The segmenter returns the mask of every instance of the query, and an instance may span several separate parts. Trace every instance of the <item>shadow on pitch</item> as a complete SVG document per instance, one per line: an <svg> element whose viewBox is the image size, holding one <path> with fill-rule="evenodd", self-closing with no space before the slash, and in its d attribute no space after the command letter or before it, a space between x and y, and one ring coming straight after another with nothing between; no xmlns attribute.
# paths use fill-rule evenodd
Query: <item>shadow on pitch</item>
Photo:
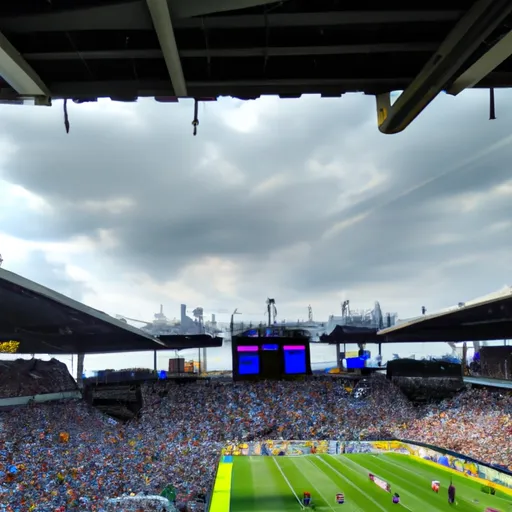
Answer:
<svg viewBox="0 0 512 512"><path fill-rule="evenodd" d="M263 512L267 510L276 510L278 507L284 511L298 509L298 502L294 497L284 496L275 497L277 496L259 495L261 496L249 496L245 497L239 496L231 496L231 511L236 512L259 511Z"/></svg>

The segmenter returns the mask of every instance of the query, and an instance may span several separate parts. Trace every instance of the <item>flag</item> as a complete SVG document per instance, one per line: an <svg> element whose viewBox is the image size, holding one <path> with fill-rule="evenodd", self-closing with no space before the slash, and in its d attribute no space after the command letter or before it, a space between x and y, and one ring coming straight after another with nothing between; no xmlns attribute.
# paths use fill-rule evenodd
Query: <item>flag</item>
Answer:
<svg viewBox="0 0 512 512"><path fill-rule="evenodd" d="M177 501L176 500L176 491L174 487L170 484L164 488L164 489L161 494L162 497L166 498L171 502Z"/></svg>

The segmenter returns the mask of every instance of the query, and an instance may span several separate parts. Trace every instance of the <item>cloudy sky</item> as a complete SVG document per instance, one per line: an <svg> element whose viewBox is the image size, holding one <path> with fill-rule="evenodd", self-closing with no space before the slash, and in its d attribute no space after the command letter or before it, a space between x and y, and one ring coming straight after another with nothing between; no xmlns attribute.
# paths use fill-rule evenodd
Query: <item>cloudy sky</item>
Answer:
<svg viewBox="0 0 512 512"><path fill-rule="evenodd" d="M65 133L60 102L51 107L0 106L0 249L4 267L106 312L149 319L162 303L168 316L179 316L179 304L202 305L207 313L238 308L249 318L262 315L266 297L275 297L281 319L306 317L309 303L317 320L340 312L340 302L348 297L355 307L371 307L376 299L385 311L398 311L400 318L418 315L423 304L431 311L493 291L511 283L512 165L512 92L497 92L497 121L488 122L488 93L475 91L456 97L440 96L403 134L388 136L377 132L374 98L351 94L339 99L306 98L283 101L272 97L246 103L228 99L201 106L198 137L192 137L193 103L164 105L147 99L134 104L104 102L70 106L71 132Z"/></svg>

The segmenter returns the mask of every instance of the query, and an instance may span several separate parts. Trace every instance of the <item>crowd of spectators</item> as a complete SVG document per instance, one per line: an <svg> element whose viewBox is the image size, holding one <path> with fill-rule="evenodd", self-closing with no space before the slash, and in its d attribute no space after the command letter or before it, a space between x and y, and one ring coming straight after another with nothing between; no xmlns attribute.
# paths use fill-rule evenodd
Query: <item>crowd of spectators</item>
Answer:
<svg viewBox="0 0 512 512"><path fill-rule="evenodd" d="M179 385L160 383L143 388L144 405L139 419L123 424L105 416L81 401L72 401L31 405L0 413L0 512L102 511L104 499L132 492L158 493L169 483L178 489L178 502L192 502L197 495L208 493L212 486L220 450L228 442L273 439L335 439L356 440L394 437L430 443L460 452L481 460L508 465L512 459L512 397L484 391L468 391L439 404L414 407L398 390L385 381L372 388L368 396L358 400L349 395L340 379L303 382L226 383Z"/></svg>
<svg viewBox="0 0 512 512"><path fill-rule="evenodd" d="M32 359L0 360L0 397L13 397L62 392L77 390L77 384L70 374L65 364L55 359L45 361L34 358Z"/></svg>

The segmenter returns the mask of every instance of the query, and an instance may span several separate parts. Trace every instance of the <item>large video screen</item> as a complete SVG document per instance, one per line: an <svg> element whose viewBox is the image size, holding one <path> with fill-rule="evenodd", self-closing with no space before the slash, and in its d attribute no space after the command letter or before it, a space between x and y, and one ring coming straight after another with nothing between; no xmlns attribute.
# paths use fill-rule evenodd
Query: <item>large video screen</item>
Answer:
<svg viewBox="0 0 512 512"><path fill-rule="evenodd" d="M283 347L284 355L285 373L290 375L295 374L305 374L307 366L306 363L306 347L298 345L297 346L291 345L286 345Z"/></svg>
<svg viewBox="0 0 512 512"><path fill-rule="evenodd" d="M239 355L239 367L238 367L240 375L259 375L260 371L260 359L259 354L255 353L243 353Z"/></svg>
<svg viewBox="0 0 512 512"><path fill-rule="evenodd" d="M291 336L285 337L267 337L264 329L258 338L247 335L233 337L232 344L233 377L235 381L240 380L252 381L257 380L268 380L295 379L303 375L311 375L310 353L309 340L298 339Z"/></svg>

